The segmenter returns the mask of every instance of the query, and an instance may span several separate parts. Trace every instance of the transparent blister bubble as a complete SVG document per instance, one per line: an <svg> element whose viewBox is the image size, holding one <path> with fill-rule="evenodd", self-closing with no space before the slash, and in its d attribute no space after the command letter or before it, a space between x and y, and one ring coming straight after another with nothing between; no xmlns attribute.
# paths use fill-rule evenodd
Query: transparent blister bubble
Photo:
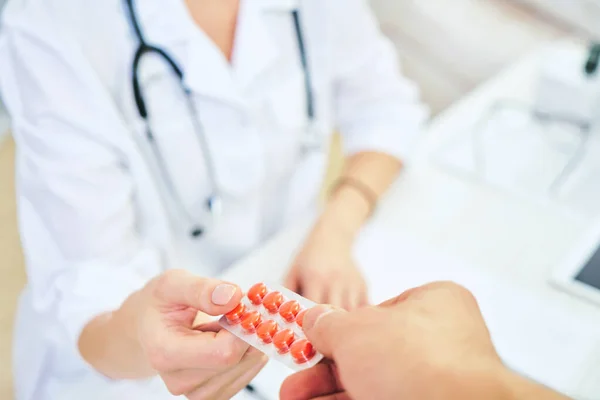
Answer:
<svg viewBox="0 0 600 400"><path fill-rule="evenodd" d="M316 305L309 300L279 285L257 283L250 288L243 298L240 304L231 312L223 316L219 321L222 327L264 353L270 358L276 360L297 371L309 368L321 361L323 356L316 351L302 330L302 323L305 311Z"/></svg>

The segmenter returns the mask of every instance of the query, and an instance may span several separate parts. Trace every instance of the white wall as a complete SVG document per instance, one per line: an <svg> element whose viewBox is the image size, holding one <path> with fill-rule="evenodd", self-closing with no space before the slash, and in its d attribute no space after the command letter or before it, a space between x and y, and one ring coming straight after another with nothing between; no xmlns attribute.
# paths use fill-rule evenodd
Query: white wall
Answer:
<svg viewBox="0 0 600 400"><path fill-rule="evenodd" d="M600 40L600 0L518 0L542 11L553 17L579 29L594 37L596 40Z"/></svg>

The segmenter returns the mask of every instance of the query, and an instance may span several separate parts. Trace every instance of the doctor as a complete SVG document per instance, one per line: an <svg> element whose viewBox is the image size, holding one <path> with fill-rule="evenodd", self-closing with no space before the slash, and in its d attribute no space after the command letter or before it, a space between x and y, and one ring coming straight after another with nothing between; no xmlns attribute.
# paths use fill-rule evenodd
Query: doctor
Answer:
<svg viewBox="0 0 600 400"><path fill-rule="evenodd" d="M221 398L244 386L265 361L224 332L215 334L204 313L218 314L239 296L239 288L200 277L214 277L290 223L314 215L315 224L286 276L286 285L314 300L352 308L367 302L366 286L352 258L352 243L382 194L396 176L412 139L426 115L413 85L401 77L392 46L383 38L365 0L189 0L183 1L135 0L10 0L5 10L0 51L0 88L12 115L17 146L17 176L20 228L29 278L18 312L14 355L17 396L20 400L87 398L92 399L170 399L167 390L194 398ZM347 158L344 173L319 211L317 200L327 161L332 130L340 130ZM189 339L203 340L204 356L191 357ZM199 329L189 316L199 311ZM168 271L174 268L190 271L188 276ZM159 372L166 385L154 377Z"/></svg>

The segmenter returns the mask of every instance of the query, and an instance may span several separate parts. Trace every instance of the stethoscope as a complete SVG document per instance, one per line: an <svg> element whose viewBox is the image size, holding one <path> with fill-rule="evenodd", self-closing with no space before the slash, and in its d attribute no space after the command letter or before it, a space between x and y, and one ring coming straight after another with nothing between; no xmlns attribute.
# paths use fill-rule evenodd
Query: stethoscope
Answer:
<svg viewBox="0 0 600 400"><path fill-rule="evenodd" d="M186 86L182 69L164 49L154 46L146 41L132 0L126 0L126 4L130 23L139 44L136 50L132 66L132 85L135 102L138 113L145 125L146 138L151 148L158 165L159 174L180 214L193 223L190 224L189 235L193 238L199 238L206 232L206 225L197 222L187 209L177 191L165 164L165 160L150 127L148 110L139 78L139 69L142 58L147 55L153 54L158 56L166 63L177 78L193 123L193 127L205 160L210 187L210 194L206 199L204 206L213 220L217 219L222 213L223 198L220 192L216 178L215 163L209 150L205 131L200 119L193 97L192 91ZM322 138L316 127L315 105L312 79L308 62L304 37L298 9L290 12L293 19L300 59L304 77L304 83L307 101L306 112L308 124L302 142L302 153L322 149Z"/></svg>

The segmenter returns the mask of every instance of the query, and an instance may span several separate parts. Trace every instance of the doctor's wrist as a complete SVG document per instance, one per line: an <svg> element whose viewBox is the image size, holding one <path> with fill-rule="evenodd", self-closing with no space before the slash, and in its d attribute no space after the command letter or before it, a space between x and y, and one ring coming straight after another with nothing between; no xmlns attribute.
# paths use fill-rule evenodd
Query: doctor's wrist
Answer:
<svg viewBox="0 0 600 400"><path fill-rule="evenodd" d="M372 212L372 204L359 192L350 187L340 186L332 194L325 206L319 220L319 224L323 225L335 230L350 240L354 240L364 224L368 219Z"/></svg>

